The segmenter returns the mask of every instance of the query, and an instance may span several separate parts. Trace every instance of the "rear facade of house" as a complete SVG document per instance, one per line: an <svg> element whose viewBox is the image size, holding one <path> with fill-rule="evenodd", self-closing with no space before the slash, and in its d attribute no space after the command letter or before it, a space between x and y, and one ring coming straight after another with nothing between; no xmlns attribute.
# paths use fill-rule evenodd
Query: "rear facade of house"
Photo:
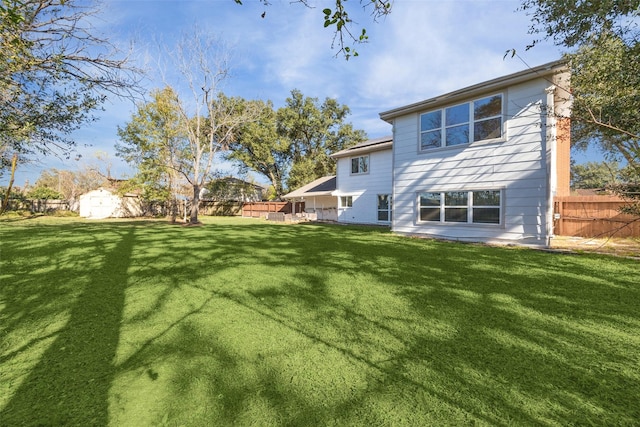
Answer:
<svg viewBox="0 0 640 427"><path fill-rule="evenodd" d="M332 195L337 197L338 217L338 222L367 224L391 225L392 215L392 137L389 136L366 141L331 155L337 161L336 188Z"/></svg>
<svg viewBox="0 0 640 427"><path fill-rule="evenodd" d="M569 73L562 62L554 62L380 114L381 118L393 125L392 176L392 230L400 234L419 235L455 240L532 245L548 245L553 231L553 196L566 194L569 190L569 143L568 110L570 106L568 91ZM338 179L338 190L343 192Z"/></svg>

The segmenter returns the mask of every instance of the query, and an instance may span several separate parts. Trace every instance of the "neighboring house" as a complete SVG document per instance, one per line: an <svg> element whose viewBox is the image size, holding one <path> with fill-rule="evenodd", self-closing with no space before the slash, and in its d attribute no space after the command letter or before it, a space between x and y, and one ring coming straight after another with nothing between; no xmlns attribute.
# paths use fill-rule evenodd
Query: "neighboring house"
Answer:
<svg viewBox="0 0 640 427"><path fill-rule="evenodd" d="M331 155L337 161L336 190L331 194L337 197L338 213L337 221L341 222L369 224L390 224L392 217L392 137L389 136L366 141Z"/></svg>
<svg viewBox="0 0 640 427"><path fill-rule="evenodd" d="M80 216L92 219L102 219L112 217L116 218L127 217L134 217L142 215L142 206L139 197L134 194L127 194L120 196L107 189L101 188L81 195L79 202Z"/></svg>
<svg viewBox="0 0 640 427"><path fill-rule="evenodd" d="M232 177L224 177L213 181L205 185L200 194L201 200L208 200L220 202L258 202L263 200L266 193L267 189L263 186Z"/></svg>
<svg viewBox="0 0 640 427"><path fill-rule="evenodd" d="M294 207L296 202L304 202L306 216L310 219L324 221L338 221L338 213L337 198L332 194L336 189L336 176L325 176L314 181L298 189L283 196L284 199L294 201Z"/></svg>
<svg viewBox="0 0 640 427"><path fill-rule="evenodd" d="M392 231L409 235L425 235L453 240L549 245L553 227L553 197L569 194L569 153L570 141L568 120L556 117L568 117L570 103L568 94L569 74L564 63L558 61L476 85L427 100L381 113L379 117L393 125L393 212Z"/></svg>

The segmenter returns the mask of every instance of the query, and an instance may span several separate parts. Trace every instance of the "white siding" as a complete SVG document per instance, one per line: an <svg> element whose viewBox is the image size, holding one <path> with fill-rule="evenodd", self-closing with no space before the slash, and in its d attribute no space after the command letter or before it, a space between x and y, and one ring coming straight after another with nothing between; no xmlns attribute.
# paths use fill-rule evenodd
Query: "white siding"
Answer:
<svg viewBox="0 0 640 427"><path fill-rule="evenodd" d="M91 191L80 196L80 216L83 217L97 219L102 219L114 216L119 207L121 202L119 197L104 189L99 189Z"/></svg>
<svg viewBox="0 0 640 427"><path fill-rule="evenodd" d="M134 217L142 215L142 207L138 197L120 197L103 188L91 191L80 196L80 216L95 219L102 219L112 217L118 218L127 217Z"/></svg>
<svg viewBox="0 0 640 427"><path fill-rule="evenodd" d="M545 136L545 119L542 112L547 96L544 89L550 84L541 78L509 88L504 91L504 138L498 142L478 143L465 146L441 148L422 153L418 152L419 130L419 113L411 114L394 119L394 210L393 231L406 234L426 234L447 239L482 241L510 241L527 244L546 244L547 232L546 216L548 201L548 167L549 157ZM478 189L502 189L502 223L497 225L423 223L418 221L417 194L422 191L451 191Z"/></svg>
<svg viewBox="0 0 640 427"><path fill-rule="evenodd" d="M369 172L365 174L351 175L351 157L343 157L338 159L337 166L337 188L335 194L339 196L353 196L353 204L352 208L338 208L338 222L369 224L376 224L380 223L377 218L377 195L382 194L392 194L392 149L369 152Z"/></svg>

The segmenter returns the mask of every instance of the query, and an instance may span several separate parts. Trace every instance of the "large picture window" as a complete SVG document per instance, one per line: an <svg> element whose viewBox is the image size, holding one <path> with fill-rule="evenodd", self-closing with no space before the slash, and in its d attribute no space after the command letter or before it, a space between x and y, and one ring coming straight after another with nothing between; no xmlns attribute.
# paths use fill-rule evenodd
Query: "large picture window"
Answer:
<svg viewBox="0 0 640 427"><path fill-rule="evenodd" d="M362 156L351 158L351 174L364 174L369 172L369 155L365 156Z"/></svg>
<svg viewBox="0 0 640 427"><path fill-rule="evenodd" d="M498 138L502 137L502 94L497 94L470 102L449 107L442 109L421 114L420 119L420 150L426 150L442 147L459 145L479 141Z"/></svg>
<svg viewBox="0 0 640 427"><path fill-rule="evenodd" d="M476 190L470 191L428 192L418 193L418 222L466 223L487 224L500 224L501 212L501 190Z"/></svg>

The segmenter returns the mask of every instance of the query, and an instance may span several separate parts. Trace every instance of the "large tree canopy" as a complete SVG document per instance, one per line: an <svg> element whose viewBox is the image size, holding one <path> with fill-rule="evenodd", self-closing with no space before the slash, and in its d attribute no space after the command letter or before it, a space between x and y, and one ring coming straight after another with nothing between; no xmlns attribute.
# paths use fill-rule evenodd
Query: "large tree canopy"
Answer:
<svg viewBox="0 0 640 427"><path fill-rule="evenodd" d="M130 95L137 87L139 71L128 65L127 57L121 55L108 40L95 33L90 21L98 11L86 2L77 0L0 0L0 175L9 167L11 175L5 199L0 212L6 207L6 200L11 189L17 164L29 159L54 153L68 157L76 144L67 135L84 123L93 119L91 112L100 107L107 94Z"/></svg>
<svg viewBox="0 0 640 427"><path fill-rule="evenodd" d="M119 156L136 168L136 175L128 182L127 189L137 188L142 190L142 197L146 200L169 202L172 219L175 220L177 199L180 179L179 174L179 166L184 156L188 156L186 131L180 119L178 96L172 88L168 86L160 90L151 91L149 102L139 105L129 122L123 127L117 128L121 143L116 144L116 149Z"/></svg>
<svg viewBox="0 0 640 427"><path fill-rule="evenodd" d="M573 111L573 135L574 143L583 148L595 142L614 159L621 156L630 166L636 168L640 174L640 43L627 44L618 36L608 32L583 45L574 53L570 55L572 74L572 92L574 96Z"/></svg>
<svg viewBox="0 0 640 427"><path fill-rule="evenodd" d="M599 144L613 159L621 157L632 167L640 167L640 25L639 20L640 2L636 0L561 1L551 0L523 0L523 7L532 17L531 33L552 39L558 44L571 49L566 55L572 73L570 90L574 100L572 115L573 130L572 143L583 148L592 143Z"/></svg>
<svg viewBox="0 0 640 427"><path fill-rule="evenodd" d="M629 41L637 40L638 30L636 18L640 4L637 0L574 0L570 1L548 0L522 0L522 9L530 14L532 22L530 33L553 39L556 44L572 47L588 42L595 34L612 33Z"/></svg>
<svg viewBox="0 0 640 427"><path fill-rule="evenodd" d="M231 143L227 155L227 159L234 161L241 167L255 171L267 178L272 184L276 197L283 196L285 188L285 180L291 166L291 141L286 137L278 133L277 116L271 102L258 101L246 101L254 104L258 113L256 120L243 124L239 129L234 139Z"/></svg>
<svg viewBox="0 0 640 427"><path fill-rule="evenodd" d="M617 162L588 162L586 163L573 165L571 169L571 187L574 189L603 189L606 187L619 182L621 172Z"/></svg>
<svg viewBox="0 0 640 427"><path fill-rule="evenodd" d="M278 122L278 132L289 139L292 144L292 164L287 181L287 186L291 189L297 188L325 175L335 174L336 168L335 162L329 155L367 139L366 133L361 130L354 130L352 124L345 122L351 110L345 105L339 104L336 99L326 98L321 104L317 98L304 97L300 90L293 90L284 107L278 110L277 118Z"/></svg>
<svg viewBox="0 0 640 427"><path fill-rule="evenodd" d="M640 0L584 0L568 1L546 0L523 0L523 9L532 15L531 33L555 40L556 44L572 49L565 55L571 70L571 93L573 97L572 119L572 144L580 148L585 148L591 144L598 144L610 160L626 160L627 182L613 187L614 191L631 201L628 211L640 216L640 194L637 189L640 178Z"/></svg>
<svg viewBox="0 0 640 427"><path fill-rule="evenodd" d="M336 170L335 162L330 155L366 139L366 133L361 130L355 130L351 124L345 121L351 110L345 105L340 105L335 99L327 98L322 103L316 98L306 97L298 90L293 90L284 107L274 112L272 104L255 101L248 102L258 105L261 112L257 119L240 127L236 137L230 146L229 159L236 160L243 166L260 173L271 181L278 197L282 196L287 188L292 190L323 176L334 174Z"/></svg>

